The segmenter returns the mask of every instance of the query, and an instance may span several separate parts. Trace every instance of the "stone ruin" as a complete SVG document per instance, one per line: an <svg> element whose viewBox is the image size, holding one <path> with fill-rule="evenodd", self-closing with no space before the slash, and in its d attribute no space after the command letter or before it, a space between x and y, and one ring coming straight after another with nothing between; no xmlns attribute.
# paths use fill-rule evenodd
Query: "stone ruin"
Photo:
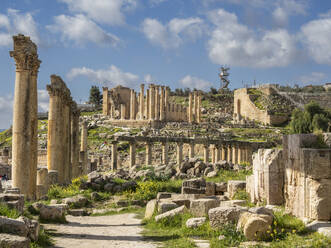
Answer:
<svg viewBox="0 0 331 248"><path fill-rule="evenodd" d="M169 122L178 122L201 123L201 95L199 95L197 91L189 94L189 107L187 108L181 104L169 103L169 87L150 84L145 97L144 84L141 84L138 96L134 90L120 85L109 90L106 86L103 89L103 114L111 118L111 123L122 126L143 126L150 125L153 127L158 127L160 123Z"/></svg>
<svg viewBox="0 0 331 248"><path fill-rule="evenodd" d="M278 205L284 204L287 211L303 220L314 220L327 221L331 220L331 148L315 148L318 137L313 134L303 134L299 135L292 135L284 136L283 143L283 150L276 149L260 150L253 157L253 175L247 177L247 189L253 202L261 202L266 201L267 204ZM326 137L330 137L329 133Z"/></svg>

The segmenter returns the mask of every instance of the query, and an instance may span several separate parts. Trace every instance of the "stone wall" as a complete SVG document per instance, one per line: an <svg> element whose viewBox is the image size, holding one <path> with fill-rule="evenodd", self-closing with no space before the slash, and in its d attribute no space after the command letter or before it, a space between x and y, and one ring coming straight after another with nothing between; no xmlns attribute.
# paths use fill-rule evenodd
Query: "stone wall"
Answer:
<svg viewBox="0 0 331 248"><path fill-rule="evenodd" d="M297 102L298 102L304 105L312 101L314 101L318 103L321 107L326 108L331 108L331 92L319 93L305 93L299 92L301 93L289 92L280 92L281 95L286 95L290 97Z"/></svg>

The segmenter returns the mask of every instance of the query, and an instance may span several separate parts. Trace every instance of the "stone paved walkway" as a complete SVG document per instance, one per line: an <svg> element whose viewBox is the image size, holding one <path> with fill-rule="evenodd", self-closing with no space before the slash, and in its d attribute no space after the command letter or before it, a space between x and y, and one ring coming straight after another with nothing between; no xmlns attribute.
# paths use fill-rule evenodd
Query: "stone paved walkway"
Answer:
<svg viewBox="0 0 331 248"><path fill-rule="evenodd" d="M135 218L135 214L118 214L120 215L102 216L93 217L89 216L76 217L72 216L66 216L68 223L66 224L49 224L45 225L45 228L55 233L54 242L55 240L54 248L118 248L156 248L156 245L150 242L143 241L142 235L140 233L142 229L139 219Z"/></svg>

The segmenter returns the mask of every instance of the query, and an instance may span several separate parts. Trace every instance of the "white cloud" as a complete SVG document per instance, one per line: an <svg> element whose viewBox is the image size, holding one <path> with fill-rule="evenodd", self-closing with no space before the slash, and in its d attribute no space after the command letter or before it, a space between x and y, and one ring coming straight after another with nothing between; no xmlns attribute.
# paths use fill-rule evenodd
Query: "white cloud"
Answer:
<svg viewBox="0 0 331 248"><path fill-rule="evenodd" d="M309 75L301 76L299 80L303 83L306 84L323 83L323 79L324 81L326 78L326 74L321 72L313 72Z"/></svg>
<svg viewBox="0 0 331 248"><path fill-rule="evenodd" d="M33 18L32 14L28 12L26 13L21 13L17 10L13 9L8 9L6 14L0 14L0 46L8 46L12 44L12 36L20 33L25 35L30 36L31 40L37 44L41 43L39 34L38 32L37 25Z"/></svg>
<svg viewBox="0 0 331 248"><path fill-rule="evenodd" d="M87 77L87 78L95 83L101 83L106 86L111 87L117 86L118 85L135 87L137 85L139 78L137 75L128 72L124 72L114 65L112 65L107 69L102 69L96 70L85 67L77 68L72 68L70 71L67 75L68 79L72 79L76 77L81 76Z"/></svg>
<svg viewBox="0 0 331 248"><path fill-rule="evenodd" d="M203 20L199 18L191 18L183 19L175 18L171 20L171 21L164 25L155 19L148 18L143 21L142 26L142 30L148 40L152 43L160 46L166 49L173 48L177 48L182 45L185 40L195 40L203 34Z"/></svg>
<svg viewBox="0 0 331 248"><path fill-rule="evenodd" d="M212 85L213 84L205 80L195 77L194 77L190 75L186 75L185 77L180 80L180 83L184 86L182 87L187 87L193 89L205 90L209 89Z"/></svg>
<svg viewBox="0 0 331 248"><path fill-rule="evenodd" d="M152 76L151 74L148 74L144 76L144 82L147 83L152 83L156 81Z"/></svg>
<svg viewBox="0 0 331 248"><path fill-rule="evenodd" d="M331 42L330 44L331 36L331 17L327 18L323 18L311 21L301 27L301 34L302 40L308 51L310 55L317 63L322 64L327 64L331 65Z"/></svg>
<svg viewBox="0 0 331 248"><path fill-rule="evenodd" d="M101 45L108 45L115 46L119 44L120 40L118 37L105 31L94 22L85 16L80 14L75 16L71 16L61 15L55 17L55 24L46 27L53 32L58 32L62 34L62 39L65 41L69 40L74 42L78 45L82 45L88 42L92 42Z"/></svg>
<svg viewBox="0 0 331 248"><path fill-rule="evenodd" d="M208 42L208 50L210 59L217 64L225 64L233 66L252 67L259 67L261 68L286 66L293 61L296 55L295 39L284 29L279 29L267 31L259 33L238 22L237 16L222 9L210 12L209 14L209 18L215 26L210 39Z"/></svg>
<svg viewBox="0 0 331 248"><path fill-rule="evenodd" d="M289 16L294 15L304 15L306 14L306 10L308 6L307 0L279 0L275 2L276 8L273 12L272 15L275 22L278 26L284 26L288 24L288 20Z"/></svg>
<svg viewBox="0 0 331 248"><path fill-rule="evenodd" d="M149 0L149 2L152 7L155 6L156 6L168 0Z"/></svg>
<svg viewBox="0 0 331 248"><path fill-rule="evenodd" d="M125 22L125 17L123 12L129 11L135 9L137 5L137 0L60 0L58 1L63 2L68 5L70 10L75 13L84 13L90 18L97 22L113 25L123 25Z"/></svg>
<svg viewBox="0 0 331 248"><path fill-rule="evenodd" d="M49 106L49 95L47 90L38 90L38 111L41 112L48 112Z"/></svg>
<svg viewBox="0 0 331 248"><path fill-rule="evenodd" d="M288 14L284 9L284 8L279 7L275 9L272 14L273 19L278 26L283 26L287 25L288 21Z"/></svg>

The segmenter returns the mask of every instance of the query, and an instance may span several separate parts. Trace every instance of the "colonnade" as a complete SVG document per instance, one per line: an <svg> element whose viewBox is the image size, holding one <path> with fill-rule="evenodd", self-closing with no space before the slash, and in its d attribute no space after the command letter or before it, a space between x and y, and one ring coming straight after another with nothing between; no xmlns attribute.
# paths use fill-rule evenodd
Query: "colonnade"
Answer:
<svg viewBox="0 0 331 248"><path fill-rule="evenodd" d="M211 140L200 138L195 139L191 138L167 137L136 137L122 136L112 141L112 153L111 168L116 171L117 167L117 147L119 142L125 141L129 142L129 151L130 167L134 166L136 163L136 149L137 143L145 143L145 165L152 165L152 159L153 143L160 142L162 145L162 164L168 164L169 160L168 149L169 151L169 143L176 143L176 161L179 165L183 160L183 148L184 144L189 144L189 158L193 158L195 155L195 145L203 145L203 159L205 163L216 163L223 160L236 164L243 162L252 162L253 143L236 141L227 141Z"/></svg>
<svg viewBox="0 0 331 248"><path fill-rule="evenodd" d="M201 95L197 92L199 91L189 92L189 105L187 113L188 118L187 118L189 123L194 123L192 122L200 123L201 121Z"/></svg>

